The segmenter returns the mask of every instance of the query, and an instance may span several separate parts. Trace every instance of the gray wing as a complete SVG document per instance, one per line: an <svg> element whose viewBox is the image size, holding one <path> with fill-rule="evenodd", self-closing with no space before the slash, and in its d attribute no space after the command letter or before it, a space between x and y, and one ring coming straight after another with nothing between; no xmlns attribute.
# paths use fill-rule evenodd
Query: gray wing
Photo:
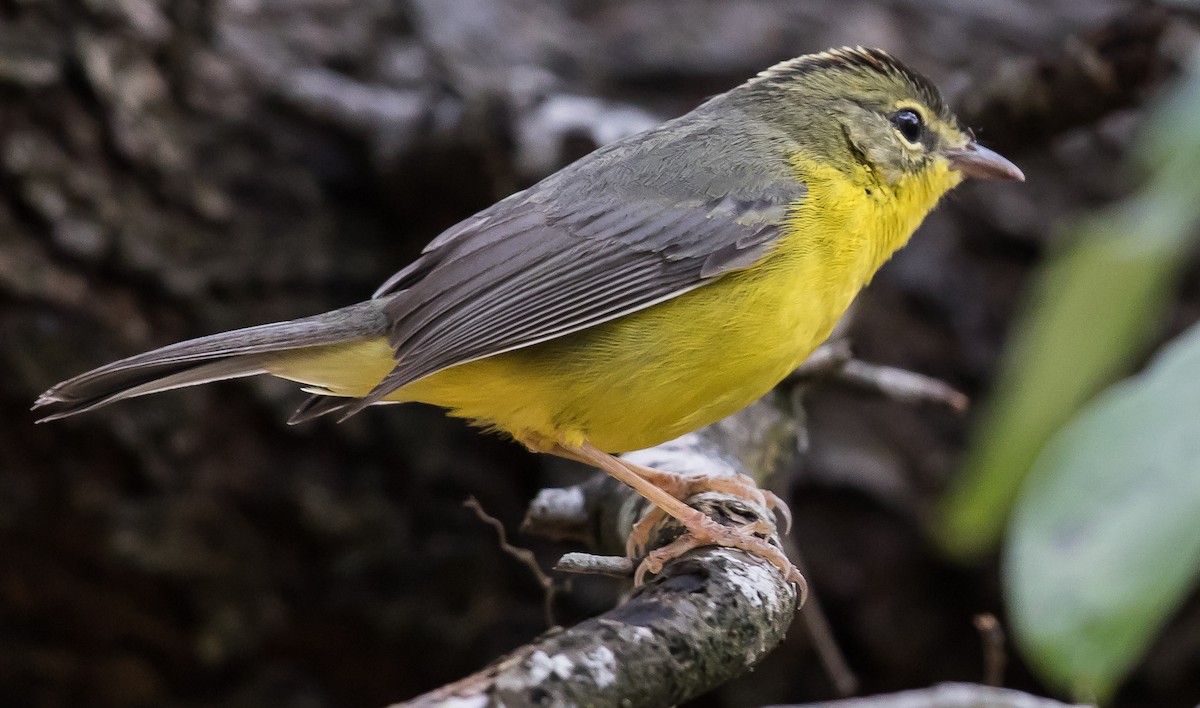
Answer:
<svg viewBox="0 0 1200 708"><path fill-rule="evenodd" d="M779 236L788 211L804 195L804 186L790 178L770 180L757 173L748 184L731 164L692 176L671 174L672 147L659 145L653 153L622 154L620 146L519 193L450 229L428 246L421 258L389 280L376 295L390 297L384 309L390 323L389 340L396 353L397 367L366 397L347 410L351 414L411 382L451 366L524 347L602 323L669 299L757 261ZM645 174L647 165L655 165L653 179L622 180L624 171Z"/></svg>

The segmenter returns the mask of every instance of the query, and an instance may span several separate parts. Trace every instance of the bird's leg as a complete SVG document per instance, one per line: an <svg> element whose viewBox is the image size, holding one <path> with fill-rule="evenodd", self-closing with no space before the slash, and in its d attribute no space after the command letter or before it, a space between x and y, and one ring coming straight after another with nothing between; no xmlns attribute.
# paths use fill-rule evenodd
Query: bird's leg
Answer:
<svg viewBox="0 0 1200 708"><path fill-rule="evenodd" d="M676 490L684 492L737 490L730 493L761 502L767 498L754 486L754 496L748 495L746 480L696 478L695 484L685 483L681 489L679 476L631 464L585 443L577 447L556 446L547 452L584 461L601 469L632 488L666 514L677 520L687 530L687 536L654 551L646 557L635 578L640 583L646 572L658 573L665 562L695 547L710 545L737 548L762 556L780 569L788 580L797 584L803 597L807 583L781 550L763 538L774 529L764 520L742 527L727 527L688 505L646 477L669 483ZM647 528L644 520L637 525L643 534Z"/></svg>
<svg viewBox="0 0 1200 708"><path fill-rule="evenodd" d="M784 524L783 534L791 532L792 516L789 507L773 492L759 488L751 477L741 474L730 477L697 477L678 474L640 465L625 459L618 458L623 465L645 480L679 500L684 500L703 491L724 493L762 505L781 516ZM632 558L643 557L653 529L668 514L661 506L653 505L633 527L627 542L627 555ZM533 437L527 436L523 442L534 452L544 452L589 465L595 465L592 459L565 446L559 445L539 436Z"/></svg>
<svg viewBox="0 0 1200 708"><path fill-rule="evenodd" d="M629 558L641 558L646 555L645 548L649 541L651 530L669 514L661 505L653 504L633 526L626 544L626 553ZM649 482L677 500L682 500L691 496L678 475L635 464L626 460L615 458L623 467ZM531 451L551 454L590 466L601 466L592 458L537 434L529 433L518 439ZM622 479L619 475L613 474L612 476ZM640 492L635 485L635 490Z"/></svg>

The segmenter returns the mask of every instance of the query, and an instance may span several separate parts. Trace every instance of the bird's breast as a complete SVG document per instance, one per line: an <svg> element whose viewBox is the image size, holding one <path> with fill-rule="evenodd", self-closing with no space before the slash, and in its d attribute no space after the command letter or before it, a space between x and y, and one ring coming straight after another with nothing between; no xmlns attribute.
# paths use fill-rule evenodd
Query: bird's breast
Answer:
<svg viewBox="0 0 1200 708"><path fill-rule="evenodd" d="M714 282L644 310L540 344L447 369L403 388L394 398L432 403L520 438L530 433L571 443L587 440L604 450L619 452L652 446L711 423L750 404L777 384L825 340L856 294L891 253L905 242L920 220L901 213L895 198L871 193L846 179L818 179L809 174L807 195L791 209L783 235L769 254L751 267L724 275Z"/></svg>

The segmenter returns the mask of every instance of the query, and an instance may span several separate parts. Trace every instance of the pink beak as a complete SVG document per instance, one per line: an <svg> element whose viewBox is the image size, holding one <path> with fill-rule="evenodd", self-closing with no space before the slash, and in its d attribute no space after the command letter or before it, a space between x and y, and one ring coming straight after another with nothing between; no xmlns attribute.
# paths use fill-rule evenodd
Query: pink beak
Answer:
<svg viewBox="0 0 1200 708"><path fill-rule="evenodd" d="M967 177L982 179L999 179L1021 181L1025 180L1023 172L1013 163L999 154L972 141L966 147L946 152L952 169L962 172Z"/></svg>

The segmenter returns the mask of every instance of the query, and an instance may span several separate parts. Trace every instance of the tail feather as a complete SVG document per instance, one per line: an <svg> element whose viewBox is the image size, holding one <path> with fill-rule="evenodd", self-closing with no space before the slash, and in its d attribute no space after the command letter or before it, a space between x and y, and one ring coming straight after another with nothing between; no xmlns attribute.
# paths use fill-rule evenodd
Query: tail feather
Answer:
<svg viewBox="0 0 1200 708"><path fill-rule="evenodd" d="M178 343L111 363L57 384L39 397L33 408L51 408L39 422L54 420L97 408L119 400L215 381L267 373L264 366L272 353L383 335L386 330L386 320L382 311L382 300L377 299L307 318L240 329Z"/></svg>
<svg viewBox="0 0 1200 708"><path fill-rule="evenodd" d="M294 425L312 420L322 416L343 411L357 403L358 399L336 397L317 394L311 396L303 403L297 409L287 421L288 425Z"/></svg>
<svg viewBox="0 0 1200 708"><path fill-rule="evenodd" d="M120 400L206 383L267 373L261 366L262 355L237 355L228 359L202 363L177 364L175 373L164 373L172 370L158 367L115 372L87 383L92 385L58 389L71 382L65 382L43 394L34 405L34 409L50 406L56 408L36 422L43 423L90 411Z"/></svg>

